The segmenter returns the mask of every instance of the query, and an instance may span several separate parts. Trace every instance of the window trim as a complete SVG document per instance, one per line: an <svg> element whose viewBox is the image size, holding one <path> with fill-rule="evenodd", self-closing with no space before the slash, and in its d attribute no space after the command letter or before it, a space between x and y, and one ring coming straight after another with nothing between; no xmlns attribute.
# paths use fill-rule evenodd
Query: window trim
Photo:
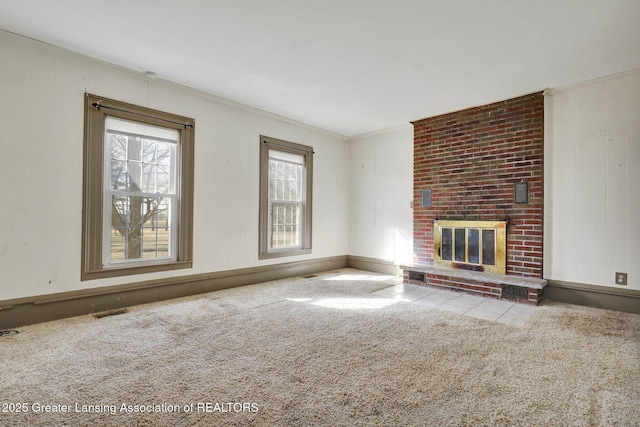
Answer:
<svg viewBox="0 0 640 427"><path fill-rule="evenodd" d="M280 257L310 254L312 249L312 200L313 178L313 148L308 146L261 135L260 140L260 157L259 222L259 259L266 259ZM305 185L302 204L304 211L302 215L303 228L300 235L300 243L299 247L278 248L272 249L269 244L269 202L268 198L269 180L269 152L271 148L278 151L300 155L304 156L304 175Z"/></svg>
<svg viewBox="0 0 640 427"><path fill-rule="evenodd" d="M91 94L85 92L84 119L83 191L81 281L187 268L192 268L193 228L194 147L195 120L193 119ZM178 220L176 260L161 262L155 259L130 265L103 267L102 251L103 247L103 225L104 144L105 120L107 116L178 130L180 134L178 144L179 155L178 164L179 185L178 190Z"/></svg>

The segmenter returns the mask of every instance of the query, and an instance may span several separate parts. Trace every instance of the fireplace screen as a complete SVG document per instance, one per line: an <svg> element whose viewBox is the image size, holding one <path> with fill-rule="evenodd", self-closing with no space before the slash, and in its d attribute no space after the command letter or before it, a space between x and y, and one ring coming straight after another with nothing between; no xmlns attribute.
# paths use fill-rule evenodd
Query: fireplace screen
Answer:
<svg viewBox="0 0 640 427"><path fill-rule="evenodd" d="M434 222L434 256L436 265L480 271L485 271L500 274L505 274L506 268L506 221L456 221L440 220Z"/></svg>

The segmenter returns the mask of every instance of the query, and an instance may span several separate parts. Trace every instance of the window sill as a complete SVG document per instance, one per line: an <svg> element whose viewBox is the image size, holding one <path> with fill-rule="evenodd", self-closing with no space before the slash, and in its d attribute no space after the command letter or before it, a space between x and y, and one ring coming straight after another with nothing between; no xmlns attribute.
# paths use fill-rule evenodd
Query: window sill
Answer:
<svg viewBox="0 0 640 427"><path fill-rule="evenodd" d="M192 261L179 261L163 264L157 264L138 266L128 266L115 268L111 268L92 271L83 271L81 274L81 281L92 280L97 279L118 277L157 272L181 269L192 268Z"/></svg>
<svg viewBox="0 0 640 427"><path fill-rule="evenodd" d="M307 249L287 249L270 251L265 253L260 253L257 259L269 259L282 257L302 255L311 254L311 248Z"/></svg>

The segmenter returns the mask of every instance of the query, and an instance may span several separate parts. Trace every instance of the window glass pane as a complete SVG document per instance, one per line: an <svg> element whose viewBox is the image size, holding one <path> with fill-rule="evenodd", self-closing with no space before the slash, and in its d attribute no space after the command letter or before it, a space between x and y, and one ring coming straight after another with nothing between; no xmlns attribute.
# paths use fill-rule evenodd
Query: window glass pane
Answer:
<svg viewBox="0 0 640 427"><path fill-rule="evenodd" d="M276 224L272 224L272 237L271 246L275 248L281 247L284 246L283 240L284 236L283 228L284 226Z"/></svg>
<svg viewBox="0 0 640 427"><path fill-rule="evenodd" d="M111 232L111 261L126 259L125 260L142 258L144 246L143 241L143 229L151 218L155 220L158 204L158 200L154 198L145 198L134 196L112 196L111 223L112 223Z"/></svg>
<svg viewBox="0 0 640 427"><path fill-rule="evenodd" d="M128 174L126 161L112 159L111 166L111 189L118 191L125 191L129 188L128 179Z"/></svg>
<svg viewBox="0 0 640 427"><path fill-rule="evenodd" d="M441 238L441 256L442 260L446 260L451 261L452 259L452 229L448 228L443 228Z"/></svg>
<svg viewBox="0 0 640 427"><path fill-rule="evenodd" d="M159 165L168 166L173 163L172 157L174 154L176 143L158 142L156 146L157 150L157 156L156 161Z"/></svg>
<svg viewBox="0 0 640 427"><path fill-rule="evenodd" d="M158 202L156 221L155 225L168 231L171 224L171 220L172 206L173 199L169 197L164 198L160 198Z"/></svg>
<svg viewBox="0 0 640 427"><path fill-rule="evenodd" d="M154 164L142 163L142 174L141 178L142 184L141 191L149 193L153 193L156 192L156 178L157 166Z"/></svg>
<svg viewBox="0 0 640 427"><path fill-rule="evenodd" d="M270 177L269 182L269 199L281 201L297 201L301 200L301 194L299 190L302 170L303 166L282 161L270 159L269 164Z"/></svg>
<svg viewBox="0 0 640 427"><path fill-rule="evenodd" d="M158 142L156 146L157 150L157 155L156 180L157 186L156 190L158 193L175 194L176 192L175 187L172 183L171 178L172 178L171 169L176 163L176 144L162 142Z"/></svg>
<svg viewBox="0 0 640 427"><path fill-rule="evenodd" d="M275 178L276 174L276 172L275 171L277 162L276 162L273 160L269 160L269 177L270 179Z"/></svg>
<svg viewBox="0 0 640 427"><path fill-rule="evenodd" d="M278 175L278 170L279 162L270 159L269 164L269 194L268 196L270 200L277 200L278 196L278 184L281 182L277 179Z"/></svg>
<svg viewBox="0 0 640 427"><path fill-rule="evenodd" d="M157 248L156 249L157 237L157 230L153 227L145 227L141 229L142 237L142 258L156 258Z"/></svg>
<svg viewBox="0 0 640 427"><path fill-rule="evenodd" d="M111 123L112 127L107 134L111 147L111 188L116 191L132 191L168 193L174 193L171 183L172 165L175 165L176 160L175 156L177 143L154 139L139 135L118 133L120 127L126 129L134 127L135 123L108 118L107 122ZM148 130L160 134L166 131L166 136L170 136L177 140L177 131L150 126L140 125L136 129L140 131ZM120 126L121 122L126 124Z"/></svg>
<svg viewBox="0 0 640 427"><path fill-rule="evenodd" d="M275 198L275 200L281 201L286 200L284 196L285 192L284 193L285 182L283 178L284 172L284 165L280 164L278 170L279 174L277 180L277 190Z"/></svg>
<svg viewBox="0 0 640 427"><path fill-rule="evenodd" d="M283 184L283 195L281 199L282 200L292 200L291 197L291 185L290 181L286 180L284 180L282 184Z"/></svg>
<svg viewBox="0 0 640 427"><path fill-rule="evenodd" d="M466 262L465 245L465 229L455 229L454 244L454 253L455 261L460 262Z"/></svg>
<svg viewBox="0 0 640 427"><path fill-rule="evenodd" d="M480 262L480 256L479 252L480 248L479 241L480 236L479 229L468 229L468 248L467 246L468 253L468 263L479 264Z"/></svg>
<svg viewBox="0 0 640 427"><path fill-rule="evenodd" d="M296 226L292 225L288 225L286 229L286 234L285 239L287 243L287 246L296 246L297 244L297 230Z"/></svg>
<svg viewBox="0 0 640 427"><path fill-rule="evenodd" d="M161 257L169 257L169 228L162 227L158 227L155 231L156 231L156 256L160 258Z"/></svg>
<svg viewBox="0 0 640 427"><path fill-rule="evenodd" d="M128 139L127 158L127 162L130 184L130 191L140 191L141 187L141 152L142 140L138 137Z"/></svg>
<svg viewBox="0 0 640 427"><path fill-rule="evenodd" d="M273 204L271 207L270 228L271 230L271 238L270 247L278 247L280 239L279 223L280 213L280 209L278 205Z"/></svg>
<svg viewBox="0 0 640 427"><path fill-rule="evenodd" d="M298 227L299 215L299 205L289 205L289 217L290 219L288 225L288 246L295 246L299 245Z"/></svg>
<svg viewBox="0 0 640 427"><path fill-rule="evenodd" d="M143 161L146 163L157 163L157 158L156 156L157 152L156 150L157 146L157 142L153 140L145 139L143 142Z"/></svg>
<svg viewBox="0 0 640 427"><path fill-rule="evenodd" d="M113 227L111 231L111 259L114 261L125 260L126 242L126 228L119 228Z"/></svg>
<svg viewBox="0 0 640 427"><path fill-rule="evenodd" d="M129 196L129 222L127 225L127 255L126 259L137 259L142 258L142 225L144 218L144 211L145 205L143 197L133 196Z"/></svg>
<svg viewBox="0 0 640 427"><path fill-rule="evenodd" d="M170 227L168 221L168 215L171 203L171 198L145 198L143 202L143 211L144 213L142 231L142 257L147 258L165 257L169 256L169 235Z"/></svg>
<svg viewBox="0 0 640 427"><path fill-rule="evenodd" d="M129 196L129 220L128 227L141 227L143 223L143 219L145 214L146 203L146 199L142 197L138 196Z"/></svg>
<svg viewBox="0 0 640 427"><path fill-rule="evenodd" d="M486 265L495 265L495 230L486 229L482 231L482 263Z"/></svg>
<svg viewBox="0 0 640 427"><path fill-rule="evenodd" d="M111 148L111 158L115 159L126 160L127 158L127 139L128 139L126 135L117 134L113 133L109 133L108 136L110 138Z"/></svg>
<svg viewBox="0 0 640 427"><path fill-rule="evenodd" d="M284 203L272 203L271 228L272 232L271 241L271 247L276 248L296 246L300 245L299 228L299 217L300 207L298 204Z"/></svg>
<svg viewBox="0 0 640 427"><path fill-rule="evenodd" d="M155 170L156 170L156 192L163 194L174 194L171 187L170 174L170 168L167 166L157 166Z"/></svg>
<svg viewBox="0 0 640 427"><path fill-rule="evenodd" d="M114 227L126 227L128 223L129 209L129 202L128 197L124 196L112 196L111 217L111 225Z"/></svg>

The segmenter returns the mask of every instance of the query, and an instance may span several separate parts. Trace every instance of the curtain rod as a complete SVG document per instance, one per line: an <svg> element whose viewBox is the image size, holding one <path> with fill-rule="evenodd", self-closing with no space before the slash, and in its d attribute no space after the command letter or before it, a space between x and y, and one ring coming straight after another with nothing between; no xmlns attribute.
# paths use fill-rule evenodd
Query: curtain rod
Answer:
<svg viewBox="0 0 640 427"><path fill-rule="evenodd" d="M294 148L286 145L280 144L276 142L272 142L267 140L263 140L262 143L275 146L275 147L279 147L285 149L287 150L285 151L295 151L305 153L315 154L315 151L311 150L307 150Z"/></svg>
<svg viewBox="0 0 640 427"><path fill-rule="evenodd" d="M157 120L165 121L166 122L179 125L183 125L186 129L187 127L194 128L194 124L184 123L178 122L153 116L121 109L114 107L107 106L103 105L99 101L91 104L94 107L98 109L99 112L102 108L109 109L121 112L123 112Z"/></svg>

